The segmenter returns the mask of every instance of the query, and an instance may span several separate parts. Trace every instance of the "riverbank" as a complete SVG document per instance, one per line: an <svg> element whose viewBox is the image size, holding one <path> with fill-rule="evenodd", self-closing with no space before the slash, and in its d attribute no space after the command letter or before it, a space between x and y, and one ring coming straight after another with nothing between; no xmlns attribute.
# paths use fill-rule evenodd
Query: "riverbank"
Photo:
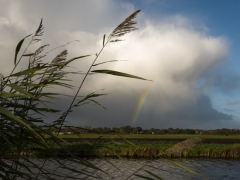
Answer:
<svg viewBox="0 0 240 180"><path fill-rule="evenodd" d="M100 138L102 139L94 138L61 138L65 141L70 142L68 143L79 142L84 142L88 141L89 142L93 142L97 141L102 143L105 142L110 142L113 140L117 142L123 142L127 140L133 142L131 143L144 142L149 142L153 143L158 142L174 142L176 143L181 142L188 139L189 138L125 138L112 138L114 139L106 138ZM212 139L208 138L203 140L205 144L207 143L224 144L232 144L239 143L240 145L240 139Z"/></svg>
<svg viewBox="0 0 240 180"><path fill-rule="evenodd" d="M173 148L177 146L178 143L174 142L138 142L132 143L128 141L124 142L116 142L114 141L110 142L94 143L80 142L68 144L64 144L63 147L54 147L54 155L61 157L68 157L72 155L80 157L101 157L99 156L108 157L116 157L139 158L157 158L161 157L172 158L221 158L240 159L240 144L206 144L203 142L198 143L192 147L184 147L177 150ZM41 156L49 156L46 154L35 154Z"/></svg>

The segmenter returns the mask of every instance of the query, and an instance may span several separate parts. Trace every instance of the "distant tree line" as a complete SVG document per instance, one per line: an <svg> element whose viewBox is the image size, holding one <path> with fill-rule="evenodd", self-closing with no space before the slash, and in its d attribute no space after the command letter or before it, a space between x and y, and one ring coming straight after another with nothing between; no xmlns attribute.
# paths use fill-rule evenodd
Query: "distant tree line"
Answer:
<svg viewBox="0 0 240 180"><path fill-rule="evenodd" d="M212 130L190 129L175 128L161 129L149 128L151 129L144 129L140 127L123 126L118 128L116 127L111 128L107 127L101 127L93 128L90 126L80 127L82 126L66 126L61 130L61 134L85 134L89 133L110 134L193 134L214 135L223 135L240 134L240 129L229 129L225 128ZM57 132L58 128L56 127L51 127L48 129L55 133Z"/></svg>

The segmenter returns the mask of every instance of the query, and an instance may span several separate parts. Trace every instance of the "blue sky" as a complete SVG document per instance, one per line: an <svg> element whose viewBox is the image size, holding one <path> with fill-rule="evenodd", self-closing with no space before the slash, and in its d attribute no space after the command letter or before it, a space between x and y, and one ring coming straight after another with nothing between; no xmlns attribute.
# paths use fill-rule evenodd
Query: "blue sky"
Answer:
<svg viewBox="0 0 240 180"><path fill-rule="evenodd" d="M237 63L239 55L240 35L240 25L239 21L240 13L240 3L238 0L234 0L230 2L222 0L197 0L193 1L185 0L173 1L175 0L170 0L162 1L164 0L142 1L133 0L125 2L132 2L137 9L141 9L145 13L147 17L152 18L156 20L163 16L174 15L181 15L185 16L189 18L197 25L198 23L203 24L209 29L208 33L214 36L223 36L228 38L230 47L229 55L227 58L228 65L225 66L226 70L231 71L237 71L238 69L235 63Z"/></svg>
<svg viewBox="0 0 240 180"><path fill-rule="evenodd" d="M148 82L107 76L89 77L80 93L82 95L101 89L110 95L98 100L109 110L105 111L93 105L83 107L75 111L69 116L68 123L72 125L108 126L109 127L130 125L135 126L165 128L171 127L208 129L215 128L240 128L240 75L239 71L240 23L240 1L232 0L232 2L216 0L196 0L192 1L182 0L129 0L114 1L108 0L96 1L90 0L76 1L53 0L31 1L8 1L0 0L0 34L1 60L0 73L7 75L11 69L11 61L4 60L13 58L13 51L20 40L28 34L33 33L42 17L45 29L43 39L39 45L48 44L55 47L77 39L79 43L74 42L67 46L69 57L98 52L101 47L103 34L108 34L129 15L140 8L141 12L136 17L138 30L124 37L125 41L108 45L101 56L98 62L114 59L128 59L128 62L105 64L100 68L117 70L141 76L154 81L150 86ZM87 58L86 61L77 62L72 66L77 70L85 70L89 65L91 58ZM60 109L64 109L70 100L64 98L55 105ZM48 56L47 62L63 49L58 49ZM74 85L79 84L79 77L72 77ZM61 89L62 93L73 94L73 92ZM48 122L56 117L49 116ZM31 49L38 48L35 44Z"/></svg>

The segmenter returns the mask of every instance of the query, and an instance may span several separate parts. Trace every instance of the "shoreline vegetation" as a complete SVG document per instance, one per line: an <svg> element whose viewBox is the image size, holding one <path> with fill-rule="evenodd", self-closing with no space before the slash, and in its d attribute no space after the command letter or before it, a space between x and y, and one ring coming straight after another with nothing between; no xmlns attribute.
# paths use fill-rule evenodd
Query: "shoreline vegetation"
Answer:
<svg viewBox="0 0 240 180"><path fill-rule="evenodd" d="M68 134L85 134L83 135L89 134L93 135L94 134L115 135L133 135L137 136L144 135L160 135L160 136L164 135L168 136L169 135L175 135L179 136L194 135L194 136L199 135L218 135L226 136L233 135L238 135L240 138L240 129L229 129L225 128L217 129L204 130L200 129L192 129L186 128L188 129L178 128L167 128L163 129L155 128L151 128L145 129L141 127L133 127L129 126L113 127L112 128L106 127L98 127L84 126L86 127L78 126L64 126L59 133L59 135ZM54 126L46 128L54 134L58 133L58 126Z"/></svg>
<svg viewBox="0 0 240 180"><path fill-rule="evenodd" d="M80 142L64 143L59 146L55 146L53 150L55 156L63 158L68 158L74 156L78 157L93 158L101 157L134 158L210 158L233 159L240 159L240 143L228 144L210 143L206 143L205 139L197 137L193 137L186 140L179 142L154 139L156 141L151 141L154 136L150 135L146 136L144 141L130 141L126 138L122 137L122 141L117 141L113 138L108 141L100 141L102 137L93 141L89 141L87 137L92 137L95 135L85 135L85 138L79 138ZM47 153L40 153L39 149L36 154L34 153L34 147L32 152L34 156L41 157L48 157ZM219 136L223 141L229 139L229 136L226 136L225 139L221 136ZM73 137L73 135L64 135L66 136ZM174 137L173 135L169 135L169 137ZM232 137L238 137L236 134ZM209 138L213 138L210 135Z"/></svg>
<svg viewBox="0 0 240 180"><path fill-rule="evenodd" d="M70 146L66 146L66 149L60 148L54 148L54 154L59 157L69 157L68 152L71 152L71 156L72 155L80 157L93 158L101 156L108 157L116 157L121 156L119 157L136 158L159 158L163 157L168 158L212 158L235 159L240 159L240 144L230 144L232 145L226 144L225 145L219 144L199 144L192 148L187 148L181 151L177 152L168 152L167 149L175 145L174 143L139 143L134 146L130 146L124 143L116 145L115 143L110 143L106 144L102 143L95 145L99 147L94 147L86 143L75 143ZM36 156L43 157L49 156L46 154L36 154ZM68 151L66 154L66 150Z"/></svg>
<svg viewBox="0 0 240 180"><path fill-rule="evenodd" d="M22 151L21 156L23 157L52 158L52 156L63 158L79 157L88 158L97 158L101 157L118 158L205 158L236 159L240 159L240 143L231 143L232 140L240 140L240 135L238 134L226 136L224 135L174 135L135 134L129 135L120 135L112 134L114 135L98 134L81 134L81 136L74 134L67 134L65 135L60 135L60 138L66 141L65 143L55 144L54 147L50 146L49 151L52 151L51 156L47 154L48 151L40 151L41 147L32 147L31 150ZM50 145L51 145L51 138L46 138ZM68 139L75 140L70 143L69 144ZM213 140L213 143L209 142L206 140ZM134 142L131 138L135 138ZM229 141L230 139L230 143L225 143ZM214 140L218 140L215 143Z"/></svg>

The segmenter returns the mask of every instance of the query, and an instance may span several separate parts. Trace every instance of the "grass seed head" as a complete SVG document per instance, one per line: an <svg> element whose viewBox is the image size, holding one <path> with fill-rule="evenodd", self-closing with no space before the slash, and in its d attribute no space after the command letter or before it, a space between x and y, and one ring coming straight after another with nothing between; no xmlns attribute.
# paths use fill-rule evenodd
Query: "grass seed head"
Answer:
<svg viewBox="0 0 240 180"><path fill-rule="evenodd" d="M68 53L67 54L67 50L65 50L63 51L54 58L51 63L54 64L59 64L67 59L66 58L66 57Z"/></svg>
<svg viewBox="0 0 240 180"><path fill-rule="evenodd" d="M35 36L42 36L43 34L43 24L42 23L43 19L41 19L39 26L34 35Z"/></svg>
<svg viewBox="0 0 240 180"><path fill-rule="evenodd" d="M49 44L45 44L47 45L44 45L38 48L33 55L30 63L30 67L32 67L40 63L42 59L43 58L47 55L41 55L41 53L45 50L43 49L47 46L49 46Z"/></svg>
<svg viewBox="0 0 240 180"><path fill-rule="evenodd" d="M134 27L135 24L137 24L137 22L133 20L137 17L135 16L141 11L139 10L138 10L133 13L120 24L115 28L109 36L108 38L109 42L114 42L123 41L119 39L118 40L118 37L121 37L128 33L129 33L138 29L139 28ZM111 39L113 38L117 38L112 40Z"/></svg>

